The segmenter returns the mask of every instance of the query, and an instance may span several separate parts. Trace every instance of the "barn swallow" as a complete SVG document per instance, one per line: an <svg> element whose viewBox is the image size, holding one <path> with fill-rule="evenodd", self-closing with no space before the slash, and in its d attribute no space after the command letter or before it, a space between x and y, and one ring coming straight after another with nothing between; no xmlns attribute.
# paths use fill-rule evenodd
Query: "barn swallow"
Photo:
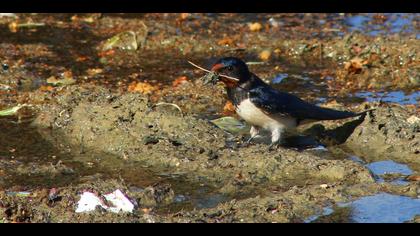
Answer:
<svg viewBox="0 0 420 236"><path fill-rule="evenodd" d="M269 148L276 147L281 143L282 136L286 130L293 129L302 124L323 120L336 120L359 116L367 112L355 113L347 111L340 111L327 108L323 108L309 103L291 94L274 89L249 70L245 62L235 57L226 57L217 61L211 68L211 72L218 75L217 79L225 84L229 100L234 104L236 112L241 118L251 125L249 143L258 135L261 129L269 130L271 133L271 144Z"/></svg>

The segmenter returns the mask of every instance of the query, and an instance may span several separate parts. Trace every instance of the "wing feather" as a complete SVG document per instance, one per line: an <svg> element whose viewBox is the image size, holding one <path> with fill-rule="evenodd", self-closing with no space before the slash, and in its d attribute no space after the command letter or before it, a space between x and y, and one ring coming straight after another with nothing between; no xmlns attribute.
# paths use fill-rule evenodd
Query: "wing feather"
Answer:
<svg viewBox="0 0 420 236"><path fill-rule="evenodd" d="M316 120L327 120L342 119L356 116L357 114L352 112L344 111L339 111L327 108L322 108L304 101L297 97L291 94L285 93L270 87L268 86L259 86L253 89L249 90L249 97L251 102L268 114L277 114L287 116L291 116L299 120L305 120L309 119Z"/></svg>

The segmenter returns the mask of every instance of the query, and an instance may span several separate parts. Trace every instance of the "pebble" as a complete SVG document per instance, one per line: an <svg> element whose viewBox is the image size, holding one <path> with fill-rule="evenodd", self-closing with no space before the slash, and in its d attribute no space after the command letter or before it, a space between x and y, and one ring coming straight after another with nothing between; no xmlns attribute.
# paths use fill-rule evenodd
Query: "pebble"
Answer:
<svg viewBox="0 0 420 236"><path fill-rule="evenodd" d="M4 63L2 65L2 69L5 71L7 71L9 68L8 64Z"/></svg>
<svg viewBox="0 0 420 236"><path fill-rule="evenodd" d="M321 184L320 187L324 189L328 188L328 185L326 184Z"/></svg>
<svg viewBox="0 0 420 236"><path fill-rule="evenodd" d="M407 119L408 124L409 123L412 124L416 123L420 123L420 118L414 115L413 115L411 116Z"/></svg>

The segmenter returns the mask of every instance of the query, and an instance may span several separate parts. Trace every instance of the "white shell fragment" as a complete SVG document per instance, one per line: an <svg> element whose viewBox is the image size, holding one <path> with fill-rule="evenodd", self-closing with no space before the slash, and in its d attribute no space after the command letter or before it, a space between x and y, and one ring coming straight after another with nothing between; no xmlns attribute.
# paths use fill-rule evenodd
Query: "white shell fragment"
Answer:
<svg viewBox="0 0 420 236"><path fill-rule="evenodd" d="M95 210L96 207L99 206L103 207L105 209L109 208L105 205L103 203L99 197L95 194L91 192L83 192L79 201L77 204L77 206L76 213L87 212Z"/></svg>
<svg viewBox="0 0 420 236"><path fill-rule="evenodd" d="M104 198L112 204L112 206L107 206L96 194L87 191L82 194L80 199L77 205L76 213L89 212L94 211L98 205L106 210L116 213L121 211L126 212L132 212L134 208L134 204L121 192L122 191L118 189L113 192L105 195L104 194Z"/></svg>
<svg viewBox="0 0 420 236"><path fill-rule="evenodd" d="M326 184L322 184L319 186L323 189L327 189L328 187L328 185Z"/></svg>
<svg viewBox="0 0 420 236"><path fill-rule="evenodd" d="M104 194L105 199L113 204L113 207L109 207L109 209L108 210L112 212L117 213L120 211L127 212L132 212L134 208L134 204L118 189L113 192L109 194L105 195Z"/></svg>

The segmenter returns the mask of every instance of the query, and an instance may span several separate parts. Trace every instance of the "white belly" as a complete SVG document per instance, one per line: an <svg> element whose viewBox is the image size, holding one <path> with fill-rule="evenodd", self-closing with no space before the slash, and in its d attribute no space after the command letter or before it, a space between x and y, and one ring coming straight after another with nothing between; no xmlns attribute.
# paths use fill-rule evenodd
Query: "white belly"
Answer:
<svg viewBox="0 0 420 236"><path fill-rule="evenodd" d="M261 110L251 103L249 99L246 99L239 104L236 108L236 111L238 115L251 125L260 127L268 130L272 130L280 128L281 129L288 129L296 127L296 120L289 117L275 116L276 115L270 116L261 111Z"/></svg>

